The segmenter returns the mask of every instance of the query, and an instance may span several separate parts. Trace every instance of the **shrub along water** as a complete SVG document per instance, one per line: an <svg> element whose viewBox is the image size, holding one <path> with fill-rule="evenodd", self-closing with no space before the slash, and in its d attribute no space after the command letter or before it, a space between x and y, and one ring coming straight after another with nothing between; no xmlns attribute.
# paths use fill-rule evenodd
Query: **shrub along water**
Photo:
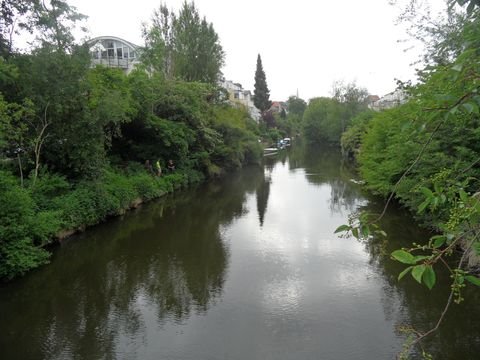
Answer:
<svg viewBox="0 0 480 360"><path fill-rule="evenodd" d="M201 181L205 177L196 170L180 171L160 177L155 176L134 165L127 170L105 169L102 176L94 181L81 181L72 186L61 175L44 174L34 187L21 187L17 179L10 172L0 171L0 236L0 278L9 279L23 274L30 269L48 262L49 254L44 245L50 244L61 236L104 221L109 217L121 214L145 201L153 199L195 182Z"/></svg>

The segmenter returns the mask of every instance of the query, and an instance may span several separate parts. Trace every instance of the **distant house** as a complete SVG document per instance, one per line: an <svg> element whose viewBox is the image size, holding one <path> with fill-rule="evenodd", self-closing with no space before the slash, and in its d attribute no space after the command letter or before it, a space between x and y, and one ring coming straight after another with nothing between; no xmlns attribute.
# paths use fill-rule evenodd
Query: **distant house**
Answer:
<svg viewBox="0 0 480 360"><path fill-rule="evenodd" d="M140 47L132 43L120 38L112 36L100 36L87 41L91 57L91 62L92 66L101 65L123 69L128 74L139 62L139 53Z"/></svg>
<svg viewBox="0 0 480 360"><path fill-rule="evenodd" d="M367 104L369 104L369 105L379 100L381 98L377 95L368 95L367 98Z"/></svg>
<svg viewBox="0 0 480 360"><path fill-rule="evenodd" d="M382 110L393 108L402 104L406 102L408 98L406 92L400 89L398 89L380 98L375 101L369 103L368 107L373 110L379 111Z"/></svg>
<svg viewBox="0 0 480 360"><path fill-rule="evenodd" d="M271 106L269 110L273 112L274 113L281 113L282 111L282 110L286 112L284 113L288 113L288 106L286 102L274 101L273 101Z"/></svg>
<svg viewBox="0 0 480 360"><path fill-rule="evenodd" d="M228 80L222 79L219 84L222 87L227 91L228 95L228 99L233 105L237 105L244 106L248 111L250 115L254 120L258 122L260 120L261 116L259 109L257 109L253 103L253 96L250 90L244 90L241 84Z"/></svg>

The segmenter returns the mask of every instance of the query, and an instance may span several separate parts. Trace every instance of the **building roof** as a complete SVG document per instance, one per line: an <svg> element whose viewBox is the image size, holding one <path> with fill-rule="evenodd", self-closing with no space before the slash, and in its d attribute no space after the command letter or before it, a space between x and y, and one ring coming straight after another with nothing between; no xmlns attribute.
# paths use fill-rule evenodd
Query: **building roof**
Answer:
<svg viewBox="0 0 480 360"><path fill-rule="evenodd" d="M137 49L141 47L137 45L121 38L113 36L100 36L88 40L87 42L89 45L93 45L98 42L104 40L113 40L121 42L125 44L134 49Z"/></svg>

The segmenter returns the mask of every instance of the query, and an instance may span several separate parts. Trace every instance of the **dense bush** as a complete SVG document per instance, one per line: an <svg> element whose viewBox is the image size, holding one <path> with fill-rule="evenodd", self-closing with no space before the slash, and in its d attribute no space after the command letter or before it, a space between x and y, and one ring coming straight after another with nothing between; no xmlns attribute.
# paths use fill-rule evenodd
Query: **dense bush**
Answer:
<svg viewBox="0 0 480 360"><path fill-rule="evenodd" d="M478 86L472 79L478 75L478 54L467 49L454 63L447 66L440 66L424 74L424 82L411 90L411 100L397 108L378 113L369 121L364 135L359 156L360 171L370 189L384 196L393 191L398 199L415 211L424 200L421 188L445 188L453 184L468 183L466 190L473 193L477 191L480 172L478 157L480 150L480 120L479 111L480 99L477 94ZM447 203L441 204L442 211L438 211L430 221L438 225L449 216L450 209ZM403 174L412 164L413 166L396 186Z"/></svg>
<svg viewBox="0 0 480 360"><path fill-rule="evenodd" d="M340 139L343 130L341 121L342 113L341 105L337 100L329 98L315 98L310 100L303 117L304 121L304 133L308 142L313 143L338 143Z"/></svg>
<svg viewBox="0 0 480 360"><path fill-rule="evenodd" d="M56 213L47 211L36 211L35 203L29 191L19 186L16 178L4 171L0 170L0 278L4 278L9 279L24 273L29 269L34 268L47 262L49 254L40 247L45 244L60 227L60 224Z"/></svg>
<svg viewBox="0 0 480 360"><path fill-rule="evenodd" d="M372 110L368 110L361 113L353 118L351 124L347 129L341 136L341 145L342 153L346 158L354 159L358 156L360 149L362 138L365 134L367 130L369 122L373 118L376 113Z"/></svg>

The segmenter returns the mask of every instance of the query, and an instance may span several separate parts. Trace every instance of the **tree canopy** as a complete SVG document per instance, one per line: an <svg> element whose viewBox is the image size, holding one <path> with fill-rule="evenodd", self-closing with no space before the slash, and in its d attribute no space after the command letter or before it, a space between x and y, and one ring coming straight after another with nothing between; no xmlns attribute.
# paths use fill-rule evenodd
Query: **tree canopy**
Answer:
<svg viewBox="0 0 480 360"><path fill-rule="evenodd" d="M201 18L198 11L193 2L189 3L185 1L177 16L163 4L153 13L151 24L143 26L143 35L145 42L145 47L143 55L143 61L149 69L162 72L167 79L177 78L187 81L197 81L212 84L216 84L220 77L225 55L218 36L212 23L207 22L206 18Z"/></svg>

